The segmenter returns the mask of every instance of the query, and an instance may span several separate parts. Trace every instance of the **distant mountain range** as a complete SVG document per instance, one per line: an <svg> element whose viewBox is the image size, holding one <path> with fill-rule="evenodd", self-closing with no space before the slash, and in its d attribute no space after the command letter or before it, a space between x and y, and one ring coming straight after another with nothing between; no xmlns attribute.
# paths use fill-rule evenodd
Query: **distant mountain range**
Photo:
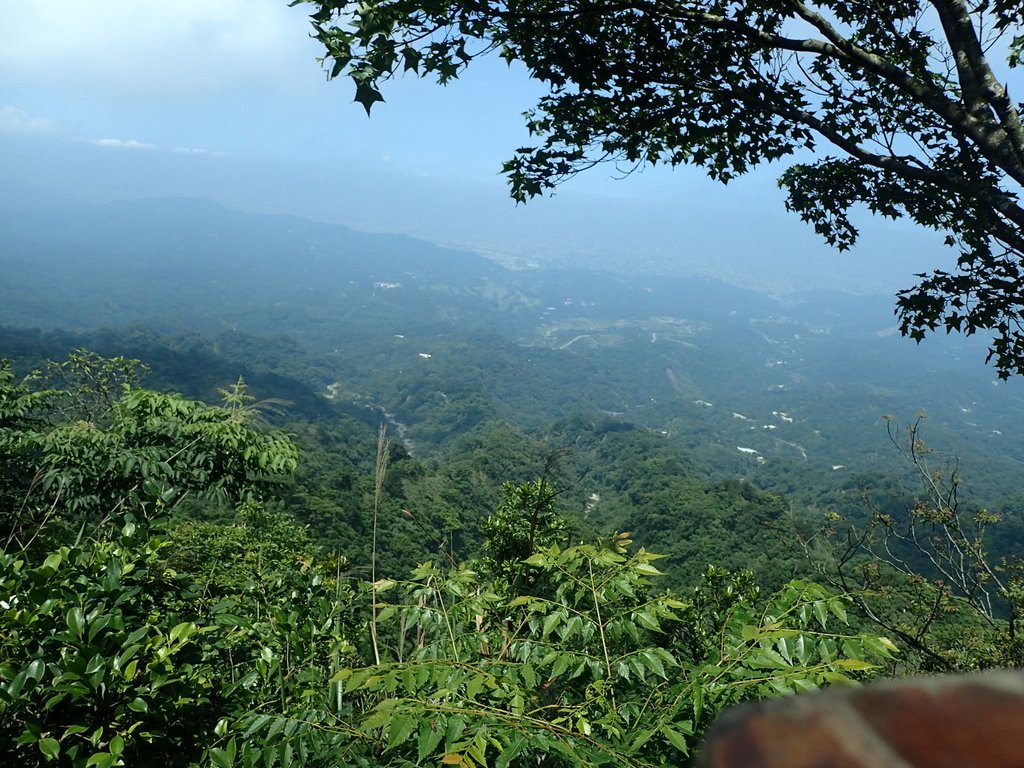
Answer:
<svg viewBox="0 0 1024 768"><path fill-rule="evenodd" d="M169 333L288 335L305 350L304 375L311 385L336 398L385 410L420 446L436 446L487 418L537 425L580 413L604 414L641 424L702 452L720 473L767 479L780 461L838 473L892 462L882 416L891 413L899 423L929 413L927 432L941 448L960 455L991 496L1014 491L1024 453L1024 409L1019 382L998 383L983 363L984 345L977 340L934 338L919 346L896 336L890 297L798 291L777 297L702 278L620 274L578 269L508 269L482 256L396 235L369 234L292 217L245 214L202 200L178 198L88 205L62 200L0 212L0 325L81 330L105 326L145 325ZM265 367L285 371L298 363L286 356Z"/></svg>

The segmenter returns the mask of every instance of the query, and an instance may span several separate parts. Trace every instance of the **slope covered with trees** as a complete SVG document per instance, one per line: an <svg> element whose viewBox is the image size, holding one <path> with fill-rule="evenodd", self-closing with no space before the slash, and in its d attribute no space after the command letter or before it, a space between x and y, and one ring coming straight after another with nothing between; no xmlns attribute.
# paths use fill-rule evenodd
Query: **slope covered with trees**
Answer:
<svg viewBox="0 0 1024 768"><path fill-rule="evenodd" d="M426 761L477 767L531 757L567 764L665 765L686 758L712 716L728 703L850 679L885 661L895 649L888 640L846 628L845 600L807 582L791 582L763 600L749 577L711 568L692 594L656 591L656 559L620 534L593 544L555 543L567 529L556 523L548 484L508 485L487 524L482 556L460 560L443 550L401 579L351 580L349 562L314 542L288 511L269 501L281 479L295 469L296 446L279 432L256 429L241 385L227 392L223 407L140 389L132 382L133 363L78 353L60 367L71 386L41 389L16 382L8 364L0 381L0 456L5 484L4 551L0 556L4 632L0 641L0 753L18 764L113 765L405 765ZM210 522L204 508L237 504L233 521ZM544 518L525 535L519 520Z"/></svg>
<svg viewBox="0 0 1024 768"><path fill-rule="evenodd" d="M474 257L297 222L228 214L204 206L136 204L137 221L110 250L85 228L43 227L5 243L4 262L48 270L51 293L39 302L28 268L4 284L3 319L42 327L0 327L0 351L13 360L0 377L0 489L4 546L0 573L0 749L8 762L85 765L441 764L474 766L534 759L553 763L651 765L686 762L713 716L730 703L888 672L1017 665L1019 515L1014 426L1022 415L1013 386L964 371L957 347L932 345L912 359L886 357L892 341L839 301L800 296L787 302L707 282L548 271L511 273ZM925 407L934 414L921 434L967 446L962 481L895 462L880 416ZM124 278L100 290L74 281L94 267L75 261L78 247ZM204 277L190 292L170 293L158 268L169 260ZM965 567L942 573L936 532L971 548ZM928 531L924 549L905 539L907 531ZM947 478L921 494L913 478ZM331 247L310 250L312 230Z"/></svg>

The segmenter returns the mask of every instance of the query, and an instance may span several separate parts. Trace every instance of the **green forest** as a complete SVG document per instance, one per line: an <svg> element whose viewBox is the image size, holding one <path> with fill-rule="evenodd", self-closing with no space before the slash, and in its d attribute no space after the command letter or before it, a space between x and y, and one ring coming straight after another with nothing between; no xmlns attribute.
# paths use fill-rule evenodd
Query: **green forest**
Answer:
<svg viewBox="0 0 1024 768"><path fill-rule="evenodd" d="M889 340L864 333L863 304L776 303L723 285L677 280L659 295L644 279L588 273L504 273L484 260L403 240L331 232L342 255L270 269L280 222L180 204L134 206L138 236L122 235L119 248L145 257L123 268L124 286L82 287L75 251L122 259L80 230L73 248L40 245L70 229L23 225L19 253L36 265L7 284L0 346L0 495L4 512L0 582L0 755L10 764L88 766L539 765L687 765L699 755L702 736L717 714L732 704L890 676L1016 666L1023 660L1015 625L1020 605L1021 486L1011 467L1022 448L1006 436L1021 413L1013 380L994 387L983 371L964 371L954 347L934 346L879 370ZM235 231L207 255L194 234L169 244L145 217L162 217L177 232ZM155 291L170 255L193 273L197 293ZM53 302L35 302L31 281L51 274ZM921 367L934 367L960 386L927 387ZM974 451L947 462L942 445ZM265 275L255 241L269 249ZM125 217L116 207L89 216Z"/></svg>
<svg viewBox="0 0 1024 768"><path fill-rule="evenodd" d="M783 547L781 500L740 482L704 483L644 431L614 423L567 422L556 429L576 435L574 457L544 456L545 442L505 429L469 436L442 461L416 461L385 436L342 415L333 428L311 421L273 423L272 404L255 400L242 380L224 389L217 406L140 387L138 362L78 351L20 380L7 363L2 374L4 532L3 750L11 763L228 765L395 764L507 765L514 759L650 765L685 761L714 714L734 702L846 682L920 662L887 637L849 617L855 600L797 575L809 566ZM580 465L615 467L603 481L629 498L598 516L572 510L568 494ZM950 665L988 664L1007 651L1004 620L998 617L968 653L929 638L928 649ZM678 563L666 579L663 558L604 525L628 504L624 522L663 542ZM749 539L750 527L766 530L764 539Z"/></svg>
<svg viewBox="0 0 1024 768"><path fill-rule="evenodd" d="M1019 0L247 0L246 3L0 3L0 765L55 768L787 768L794 740L718 750L715 721L737 705L889 680L951 674L865 690L858 713L896 691L875 721L856 713L842 693L796 699L813 713L806 765L921 764L887 736L903 729L909 713L910 748L950 744L949 765L985 762L986 716L969 715L974 696L1019 684L956 674L1024 667L1024 120L1015 97L1024 60L1024 11ZM510 141L494 214L491 179L480 179L494 141ZM524 204L570 184L565 205L520 217L504 193ZM813 247L763 211L772 200L814 231ZM650 172L636 192L606 194L604 182ZM728 206L697 182L718 182L738 191ZM496 127L526 99L519 135ZM1001 723L1015 758L1016 714ZM350 90L347 114L324 93ZM414 96L418 79L452 88ZM678 168L678 194L661 185ZM824 247L847 259L814 261ZM837 701L838 719L814 708Z"/></svg>

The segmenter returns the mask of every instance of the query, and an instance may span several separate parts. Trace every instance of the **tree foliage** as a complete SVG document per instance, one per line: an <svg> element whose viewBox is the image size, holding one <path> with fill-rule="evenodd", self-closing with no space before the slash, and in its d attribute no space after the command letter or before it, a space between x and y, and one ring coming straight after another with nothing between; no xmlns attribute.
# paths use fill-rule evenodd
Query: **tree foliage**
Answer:
<svg viewBox="0 0 1024 768"><path fill-rule="evenodd" d="M868 492L864 498L869 513L863 521L850 521L832 511L808 547L824 578L853 599L858 613L871 623L898 638L908 652L905 665L925 671L959 671L997 667L1020 667L1024 662L1019 621L1024 599L1019 541L994 551L994 533L1001 521L1001 516L962 501L959 468L928 447L923 439L923 424L920 418L903 431L889 421L889 439L913 472L919 486L903 508L880 507Z"/></svg>
<svg viewBox="0 0 1024 768"><path fill-rule="evenodd" d="M295 0L312 3L314 35L323 45L329 77L349 77L366 112L382 98L382 82L403 71L447 82L478 57L496 50L504 59L521 61L549 89L526 119L536 144L519 149L505 167L515 199L523 201L600 162L611 161L628 170L647 164L695 165L725 183L763 162L797 159L779 178L790 208L840 250L855 244L858 233L850 214L862 207L887 217L905 217L942 233L960 255L956 271L935 270L897 298L903 333L919 340L929 331L993 332L989 356L1002 376L1024 372L1024 304L1016 288L1024 278L1024 210L1018 197L1024 180L1024 127L1005 72L1020 62L1024 14L1014 0L969 3L964 0L905 0L880 6L860 0L738 0L729 3L704 0L590 0L569 4L544 0L497 2L490 0Z"/></svg>
<svg viewBox="0 0 1024 768"><path fill-rule="evenodd" d="M297 451L290 438L279 432L255 430L245 409L231 400L222 408L170 394L144 389L130 383L137 361L105 360L80 351L56 369L76 382L61 389L35 389L24 382L16 383L9 362L0 363L0 499L5 506L0 532L9 541L28 541L47 519L91 524L125 509L150 514L171 509L187 498L235 500L263 498L276 481L292 472L297 464ZM240 391L228 392L237 401Z"/></svg>
<svg viewBox="0 0 1024 768"><path fill-rule="evenodd" d="M0 366L0 496L4 537L0 551L0 760L6 764L33 765L52 764L86 768L131 765L222 766L227 755L218 747L231 721L260 708L281 711L309 698L311 690L330 690L329 677L352 658L353 592L341 580L342 562L319 557L304 533L286 514L254 502L294 469L297 450L283 433L261 431L249 423L242 386L230 388L224 408L138 388L129 376L135 362L76 353L68 363L50 368L61 376L60 388L34 389L28 382L16 383L8 363ZM173 518L170 514L186 496L242 501L237 522L227 525Z"/></svg>
<svg viewBox="0 0 1024 768"><path fill-rule="evenodd" d="M175 753L193 754L192 734L195 727L212 729L209 706L216 695L209 671L202 668L201 628L193 621L164 611L165 601L182 586L178 579L158 568L158 548L137 534L135 523L128 521L117 539L57 549L40 562L10 554L0 554L0 588L5 596L0 608L4 630L0 637L0 750L5 763L30 765L53 759L70 766L142 764L149 749L160 752L162 765Z"/></svg>
<svg viewBox="0 0 1024 768"><path fill-rule="evenodd" d="M293 467L294 447L281 435L246 424L245 391L230 388L225 409L140 389L118 378L129 362L87 358L69 368L84 383L36 392L4 371L0 392L5 486L13 493L12 466L29 478L26 507L48 511L33 524L54 527L52 535L34 539L22 517L0 552L0 758L12 764L112 768L124 765L200 766L204 768L437 764L479 768L529 759L552 765L665 765L685 760L715 713L734 702L854 681L895 651L887 639L847 629L845 599L809 582L793 582L762 600L750 576L712 568L692 595L658 590L657 556L632 547L627 533L587 545L558 546L566 530L552 504L557 493L544 481L508 485L487 526L481 561L422 563L405 582L385 578L351 587L344 559L324 556L285 510L251 500ZM240 504L234 522L189 519L179 500L189 495L226 495ZM139 451L156 451L154 471L113 472ZM387 462L378 461L377 489L387 485ZM56 471L58 495L37 479ZM84 516L91 526L61 526Z"/></svg>
<svg viewBox="0 0 1024 768"><path fill-rule="evenodd" d="M616 764L626 766L674 765L685 761L715 713L735 702L814 689L827 683L850 682L895 650L887 640L846 630L844 601L815 585L795 581L759 605L740 593L707 595L732 583L720 574L690 598L652 590L657 555L630 551L628 537L620 535L599 544L547 549L528 559L547 592L510 598L491 590L470 567L447 568L428 562L417 568L408 582L380 585L399 596L381 604L380 619L399 624L395 642L383 663L341 669L334 678L343 690L341 711L306 712L284 719L259 714L239 723L234 750L242 766L264 765L263 752L242 740L256 735L272 755L288 744L293 755L331 738L337 764L401 766L435 764L480 768L529 762L555 766ZM701 654L693 655L678 633L697 621L712 629L700 642ZM729 604L719 615L711 607Z"/></svg>
<svg viewBox="0 0 1024 768"><path fill-rule="evenodd" d="M297 529L251 508L245 526L201 525L202 539L189 524L162 531L125 516L116 534L37 554L33 552L0 553L0 695L0 758L6 764L88 767L225 765L224 738L231 723L258 711L294 712L315 696L329 697L331 675L355 657L351 642L353 593L334 574L331 563L295 547ZM246 548L225 558L226 548L237 543Z"/></svg>

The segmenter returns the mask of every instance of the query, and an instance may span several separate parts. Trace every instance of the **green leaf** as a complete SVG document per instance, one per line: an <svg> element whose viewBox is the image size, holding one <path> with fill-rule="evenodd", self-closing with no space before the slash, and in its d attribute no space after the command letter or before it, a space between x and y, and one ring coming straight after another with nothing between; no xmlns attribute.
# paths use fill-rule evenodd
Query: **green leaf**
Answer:
<svg viewBox="0 0 1024 768"><path fill-rule="evenodd" d="M563 618L560 611L555 611L545 618L542 629L542 635L546 637L551 634L558 622Z"/></svg>
<svg viewBox="0 0 1024 768"><path fill-rule="evenodd" d="M96 768L109 768L113 765L117 758L108 752L99 752L93 754L86 762L86 768L91 768L91 766L96 766Z"/></svg>
<svg viewBox="0 0 1024 768"><path fill-rule="evenodd" d="M661 660L650 650L643 650L639 655L643 660L645 664L650 670L663 679L667 679L667 675Z"/></svg>
<svg viewBox="0 0 1024 768"><path fill-rule="evenodd" d="M755 649L744 658L745 665L756 669L782 669L790 666L779 653L771 649Z"/></svg>
<svg viewBox="0 0 1024 768"><path fill-rule="evenodd" d="M646 629L657 632L661 631L661 627L653 615L646 611L640 611L634 615L637 623Z"/></svg>
<svg viewBox="0 0 1024 768"><path fill-rule="evenodd" d="M819 686L813 681L809 679L800 677L796 677L791 680L793 688L802 693L812 692L818 690Z"/></svg>
<svg viewBox="0 0 1024 768"><path fill-rule="evenodd" d="M77 606L73 606L67 613L65 618L67 627L75 638L81 640L85 621L82 609Z"/></svg>
<svg viewBox="0 0 1024 768"><path fill-rule="evenodd" d="M652 576L661 576L665 574L653 566L646 562L639 562L634 565L634 569L639 573Z"/></svg>
<svg viewBox="0 0 1024 768"><path fill-rule="evenodd" d="M846 608L841 598L834 598L828 601L828 607L830 612L845 625L848 624L848 618Z"/></svg>
<svg viewBox="0 0 1024 768"><path fill-rule="evenodd" d="M384 99L379 90L365 83L358 83L357 86L354 101L361 104L364 108L368 116L370 116L372 105L377 102L384 102Z"/></svg>
<svg viewBox="0 0 1024 768"><path fill-rule="evenodd" d="M884 657L888 657L894 653L898 652L897 646L886 637L863 636L863 644L866 649L876 654Z"/></svg>
<svg viewBox="0 0 1024 768"><path fill-rule="evenodd" d="M25 671L27 679L35 680L39 680L43 677L45 670L45 665L43 661L39 659L35 659L29 664Z"/></svg>
<svg viewBox="0 0 1024 768"><path fill-rule="evenodd" d="M794 658L801 664L806 664L808 660L808 655L806 645L805 636L802 634L798 634L790 644L790 650Z"/></svg>
<svg viewBox="0 0 1024 768"><path fill-rule="evenodd" d="M13 698L18 696L22 689L27 678L27 670L23 670L15 675L7 685L6 688L6 693L8 697Z"/></svg>
<svg viewBox="0 0 1024 768"><path fill-rule="evenodd" d="M460 738L465 728L465 721L464 717L460 715L449 717L445 737L445 743L448 750Z"/></svg>
<svg viewBox="0 0 1024 768"><path fill-rule="evenodd" d="M814 611L820 626L823 630L827 628L828 609L825 603L821 601L818 601L813 604Z"/></svg>
<svg viewBox="0 0 1024 768"><path fill-rule="evenodd" d="M526 744L526 740L522 735L516 734L511 737L509 744L500 751L495 763L495 768L506 768L515 758Z"/></svg>
<svg viewBox="0 0 1024 768"><path fill-rule="evenodd" d="M793 660L789 645L787 638L783 637L777 640L776 646L779 653L786 662L791 665L793 664Z"/></svg>
<svg viewBox="0 0 1024 768"><path fill-rule="evenodd" d="M247 740L263 729L264 726L269 722L274 719L272 715L261 714L253 718L245 732L243 734L243 738Z"/></svg>
<svg viewBox="0 0 1024 768"><path fill-rule="evenodd" d="M876 668L876 665L861 659L848 659L839 659L833 662L832 666L836 668L857 671L869 670Z"/></svg>
<svg viewBox="0 0 1024 768"><path fill-rule="evenodd" d="M55 739L47 737L39 740L38 745L41 752L48 760L54 760L59 756L60 750L60 743Z"/></svg>
<svg viewBox="0 0 1024 768"><path fill-rule="evenodd" d="M630 677L629 665L623 660L619 660L616 664L615 670L617 675L624 680L629 681Z"/></svg>
<svg viewBox="0 0 1024 768"><path fill-rule="evenodd" d="M399 745L404 743L416 728L418 723L418 718L411 715L403 713L393 715L388 725L388 748L391 749Z"/></svg>
<svg viewBox="0 0 1024 768"><path fill-rule="evenodd" d="M555 660L550 673L552 678L558 677L566 671L572 662L572 657L563 653L556 656Z"/></svg>
<svg viewBox="0 0 1024 768"><path fill-rule="evenodd" d="M525 664L519 669L525 686L529 689L535 688L537 684L537 678L536 673L532 666Z"/></svg>
<svg viewBox="0 0 1024 768"><path fill-rule="evenodd" d="M236 739L233 736L227 743L225 748L216 748L211 751L211 756L217 764L219 768L232 768L235 762L237 749Z"/></svg>
<svg viewBox="0 0 1024 768"><path fill-rule="evenodd" d="M761 636L761 628L755 625L743 625L741 632L741 639L744 641L749 641L757 639Z"/></svg>
<svg viewBox="0 0 1024 768"><path fill-rule="evenodd" d="M336 683L344 681L353 674L353 670L350 668L343 668L334 673L334 674L330 679L329 683Z"/></svg>
<svg viewBox="0 0 1024 768"><path fill-rule="evenodd" d="M86 666L84 673L86 676L91 675L103 668L105 663L105 658L97 652L89 661Z"/></svg>
<svg viewBox="0 0 1024 768"><path fill-rule="evenodd" d="M485 681L484 675L475 675L469 682L466 687L466 697L471 700L475 699L482 688Z"/></svg>
<svg viewBox="0 0 1024 768"><path fill-rule="evenodd" d="M859 684L856 681L839 672L826 670L822 674L822 678L831 684L846 685L855 686Z"/></svg>
<svg viewBox="0 0 1024 768"><path fill-rule="evenodd" d="M425 717L420 719L419 724L419 733L417 741L417 750L418 758L421 763L429 756L433 754L444 735L444 731L436 725L432 718Z"/></svg>
<svg viewBox="0 0 1024 768"><path fill-rule="evenodd" d="M148 702L139 696L127 705L130 710L135 712L142 713L148 712Z"/></svg>
<svg viewBox="0 0 1024 768"><path fill-rule="evenodd" d="M685 755L689 755L689 747L684 735L673 729L665 725L661 730L671 745Z"/></svg>
<svg viewBox="0 0 1024 768"><path fill-rule="evenodd" d="M182 622L171 629L169 639L172 643L179 640L184 641L193 635L198 628L193 622Z"/></svg>
<svg viewBox="0 0 1024 768"><path fill-rule="evenodd" d="M410 666L401 671L401 680L404 690L410 693L414 692L417 688L416 681L416 670Z"/></svg>

